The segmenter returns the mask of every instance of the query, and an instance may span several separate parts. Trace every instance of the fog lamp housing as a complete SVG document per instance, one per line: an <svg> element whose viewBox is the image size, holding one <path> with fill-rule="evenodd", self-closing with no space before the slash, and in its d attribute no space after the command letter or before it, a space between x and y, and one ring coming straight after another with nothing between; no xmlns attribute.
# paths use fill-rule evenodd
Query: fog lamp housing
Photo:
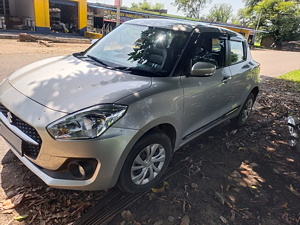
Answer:
<svg viewBox="0 0 300 225"><path fill-rule="evenodd" d="M72 176L76 179L81 180L85 180L91 178L93 174L94 170L93 164L92 163L88 161L83 161L83 160L81 161L73 161L68 164L68 170Z"/></svg>

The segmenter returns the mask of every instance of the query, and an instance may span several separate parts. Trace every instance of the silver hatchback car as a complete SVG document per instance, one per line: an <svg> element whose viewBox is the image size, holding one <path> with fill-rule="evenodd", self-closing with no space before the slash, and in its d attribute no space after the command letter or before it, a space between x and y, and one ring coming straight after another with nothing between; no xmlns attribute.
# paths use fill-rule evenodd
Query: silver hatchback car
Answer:
<svg viewBox="0 0 300 225"><path fill-rule="evenodd" d="M242 126L247 119L259 90L259 64L252 59L246 40L242 35L229 30L200 23L186 21L155 19L136 19L123 24L95 43L86 51L67 56L52 58L33 63L14 72L3 81L0 86L0 133L17 157L49 186L66 189L83 190L96 190L107 189L117 184L123 191L134 193L154 186L161 177L168 165L173 153L186 143L215 126L229 119L236 126Z"/></svg>

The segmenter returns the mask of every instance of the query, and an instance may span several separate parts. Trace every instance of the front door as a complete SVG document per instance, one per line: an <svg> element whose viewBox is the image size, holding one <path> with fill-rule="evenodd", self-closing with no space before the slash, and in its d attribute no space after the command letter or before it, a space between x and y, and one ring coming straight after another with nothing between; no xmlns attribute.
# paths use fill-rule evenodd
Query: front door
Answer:
<svg viewBox="0 0 300 225"><path fill-rule="evenodd" d="M186 74L181 76L181 82L184 92L184 110L182 123L183 133L182 135L183 139L189 138L214 123L221 119L224 114L226 114L226 107L231 99L226 96L228 93L227 89L230 84L230 72L229 68L225 66L226 41L224 39L220 39L215 34L206 33L202 33L194 42L190 48L191 50L187 57L187 63L193 65L197 62L208 62L214 64L216 67L216 71L212 76L206 77L193 77L188 75L191 67L187 68Z"/></svg>

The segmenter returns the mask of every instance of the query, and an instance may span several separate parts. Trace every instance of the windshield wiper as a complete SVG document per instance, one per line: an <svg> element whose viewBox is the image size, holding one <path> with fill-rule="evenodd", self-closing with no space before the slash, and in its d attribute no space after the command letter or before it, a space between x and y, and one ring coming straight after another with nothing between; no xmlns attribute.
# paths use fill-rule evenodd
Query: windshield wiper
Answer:
<svg viewBox="0 0 300 225"><path fill-rule="evenodd" d="M78 58L81 58L83 56L84 52L82 51L83 52L79 52L73 53L73 57L74 56Z"/></svg>
<svg viewBox="0 0 300 225"><path fill-rule="evenodd" d="M119 67L112 67L112 69L114 69L124 71L126 72L127 71L133 74L144 75L149 74L158 76L162 76L162 74L157 72L145 69L138 67L125 67L121 66Z"/></svg>
<svg viewBox="0 0 300 225"><path fill-rule="evenodd" d="M87 55L87 57L107 67L109 66L101 60L96 57L89 55Z"/></svg>

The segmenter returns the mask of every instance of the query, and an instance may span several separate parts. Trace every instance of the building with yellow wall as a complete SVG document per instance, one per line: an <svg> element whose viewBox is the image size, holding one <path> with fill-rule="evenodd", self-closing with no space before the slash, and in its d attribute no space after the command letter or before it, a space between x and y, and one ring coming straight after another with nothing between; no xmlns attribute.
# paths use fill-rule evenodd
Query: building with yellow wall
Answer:
<svg viewBox="0 0 300 225"><path fill-rule="evenodd" d="M78 32L82 34L86 31L87 27L87 0L5 0L5 5L8 10L3 12L6 19L7 28L18 29L29 29L34 30L40 33L50 33L51 31L58 32L69 32L76 33Z"/></svg>
<svg viewBox="0 0 300 225"><path fill-rule="evenodd" d="M133 19L138 18L167 18L165 19L171 18L181 20L189 20L201 22L205 24L209 24L211 25L223 27L228 29L239 33L245 36L245 38L249 40L249 42L253 42L254 29L240 26L232 24L221 23L217 22L201 21L195 19L177 16L167 14L163 13L156 13L149 11L136 11L125 8L127 7L122 7L120 11L120 23ZM97 3L88 3L88 13L92 18L88 20L94 22L88 22L88 31L101 32L106 33L115 28L117 20L116 11L117 11L116 6L105 5Z"/></svg>
<svg viewBox="0 0 300 225"><path fill-rule="evenodd" d="M6 27L9 29L35 30L39 33L59 32L64 33L80 33L82 36L86 30L90 31L105 34L116 27L116 6L110 5L104 5L96 3L87 3L87 0L0 0L0 16L1 18L5 17ZM176 17L163 13L157 13L146 11L134 11L122 6L120 16L121 23L131 19L140 18L172 18L181 20L183 19L194 20L190 18ZM206 21L201 21L204 23L210 24L227 28L242 34L250 40L253 40L254 29L234 25L215 22L211 23Z"/></svg>

